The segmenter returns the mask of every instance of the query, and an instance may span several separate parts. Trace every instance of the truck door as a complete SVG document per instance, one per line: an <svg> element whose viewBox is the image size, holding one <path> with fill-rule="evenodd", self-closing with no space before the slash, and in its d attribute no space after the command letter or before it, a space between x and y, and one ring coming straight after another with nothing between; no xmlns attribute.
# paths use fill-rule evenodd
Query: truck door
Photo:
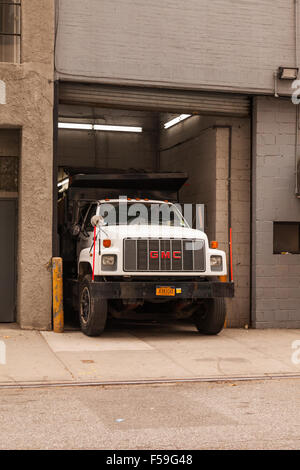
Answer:
<svg viewBox="0 0 300 470"><path fill-rule="evenodd" d="M0 199L0 281L0 322L15 322L16 298L16 240L17 218L16 216L17 200L11 199Z"/></svg>

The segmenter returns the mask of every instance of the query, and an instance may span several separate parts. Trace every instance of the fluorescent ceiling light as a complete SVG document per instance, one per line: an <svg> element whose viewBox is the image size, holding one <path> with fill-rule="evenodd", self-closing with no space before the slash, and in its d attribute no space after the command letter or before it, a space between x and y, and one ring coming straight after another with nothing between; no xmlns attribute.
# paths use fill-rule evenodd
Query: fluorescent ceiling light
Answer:
<svg viewBox="0 0 300 470"><path fill-rule="evenodd" d="M63 180L59 182L58 181L57 187L61 187L66 184L69 183L69 178L67 178Z"/></svg>
<svg viewBox="0 0 300 470"><path fill-rule="evenodd" d="M59 122L58 125L59 128L66 129L70 129L87 130L93 130L93 125L91 124L67 123L63 122Z"/></svg>
<svg viewBox="0 0 300 470"><path fill-rule="evenodd" d="M107 125L94 125L94 129L96 130L105 131L127 132L142 132L142 127L125 126Z"/></svg>
<svg viewBox="0 0 300 470"><path fill-rule="evenodd" d="M126 126L105 125L91 124L68 123L63 122L59 122L58 127L62 129L88 130L108 131L125 132L130 132L139 133L143 131L142 127Z"/></svg>
<svg viewBox="0 0 300 470"><path fill-rule="evenodd" d="M171 127L188 118L191 117L191 114L181 114L181 115L175 118L164 124L164 128L167 129Z"/></svg>

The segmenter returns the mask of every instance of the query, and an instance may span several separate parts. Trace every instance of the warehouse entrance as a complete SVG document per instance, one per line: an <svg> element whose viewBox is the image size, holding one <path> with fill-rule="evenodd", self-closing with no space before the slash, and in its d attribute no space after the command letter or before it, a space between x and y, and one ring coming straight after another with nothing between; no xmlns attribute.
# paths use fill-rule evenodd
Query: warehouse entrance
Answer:
<svg viewBox="0 0 300 470"><path fill-rule="evenodd" d="M227 326L238 327L249 325L250 321L250 121L250 104L247 97L240 95L205 93L186 91L96 85L64 82L59 84L58 135L58 145L56 159L58 199L68 184L69 175L75 171L83 172L85 168L108 172L112 171L135 172L178 172L188 174L188 179L179 191L179 202L184 203L205 204L205 231L210 241L218 239L219 247L229 255L229 229L232 228L233 244L233 272L236 289L235 299L228 301L228 315Z"/></svg>

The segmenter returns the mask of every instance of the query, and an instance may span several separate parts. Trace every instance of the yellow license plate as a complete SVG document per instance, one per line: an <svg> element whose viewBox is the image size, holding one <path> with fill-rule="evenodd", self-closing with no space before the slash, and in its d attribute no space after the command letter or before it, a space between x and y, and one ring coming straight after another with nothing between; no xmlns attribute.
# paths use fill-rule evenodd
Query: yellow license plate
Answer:
<svg viewBox="0 0 300 470"><path fill-rule="evenodd" d="M159 296L175 296L175 288L171 287L157 287L156 290L156 295Z"/></svg>

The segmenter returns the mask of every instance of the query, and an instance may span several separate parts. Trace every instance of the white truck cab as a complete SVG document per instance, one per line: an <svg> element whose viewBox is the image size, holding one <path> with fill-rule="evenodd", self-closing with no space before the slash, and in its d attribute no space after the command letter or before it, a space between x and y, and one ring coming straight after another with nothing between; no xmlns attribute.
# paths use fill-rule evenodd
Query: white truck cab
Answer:
<svg viewBox="0 0 300 470"><path fill-rule="evenodd" d="M233 282L221 282L219 278L227 275L226 257L225 252L211 247L205 232L190 227L180 209L180 205L166 199L149 197L152 193L157 194L159 185L171 179L173 183L172 192L164 190L160 193L174 196L174 181L186 179L181 176L154 174L131 175L125 174L122 179L119 174L109 178L105 175L80 175L76 178L72 177L70 187L63 199L65 216L61 236L62 255L67 276L65 280L65 295L68 302L78 311L81 328L84 333L91 336L100 335L104 329L108 315L117 318L144 318L143 315L172 315L176 318L192 317L199 332L206 334L217 334L223 329L226 313L224 298L234 296ZM118 194L118 197L96 197L104 193ZM130 196L121 196L125 190ZM125 181L128 187L121 186ZM114 190L106 188L112 185Z"/></svg>
<svg viewBox="0 0 300 470"><path fill-rule="evenodd" d="M79 272L81 263L88 263L96 276L146 276L150 277L158 273L162 278L168 276L181 277L183 273L188 277L225 276L227 272L225 251L210 248L207 236L204 232L190 228L183 216L179 211L176 205L169 202L158 200L145 200L130 198L130 201L120 201L120 199L102 200L91 204L86 216L78 245L78 256ZM125 220L119 221L120 205L124 205L127 215ZM150 217L155 212L160 213L161 217ZM147 217L139 213L144 207ZM94 251L94 225L96 234L96 242ZM102 216L106 213L106 218ZM91 256L95 252L95 256Z"/></svg>

